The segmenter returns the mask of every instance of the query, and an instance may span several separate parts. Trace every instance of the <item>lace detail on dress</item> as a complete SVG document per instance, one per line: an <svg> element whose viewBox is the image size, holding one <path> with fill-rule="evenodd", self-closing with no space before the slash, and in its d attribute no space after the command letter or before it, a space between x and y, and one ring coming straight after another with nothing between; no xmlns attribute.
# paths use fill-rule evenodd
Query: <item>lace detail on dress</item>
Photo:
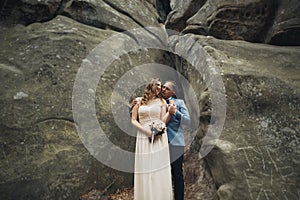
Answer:
<svg viewBox="0 0 300 200"><path fill-rule="evenodd" d="M161 107L162 103L160 99L156 99L151 101L146 105L141 105L138 110L139 118L139 122L140 120L141 125L145 126L146 125L150 125L154 119L160 119L161 111Z"/></svg>

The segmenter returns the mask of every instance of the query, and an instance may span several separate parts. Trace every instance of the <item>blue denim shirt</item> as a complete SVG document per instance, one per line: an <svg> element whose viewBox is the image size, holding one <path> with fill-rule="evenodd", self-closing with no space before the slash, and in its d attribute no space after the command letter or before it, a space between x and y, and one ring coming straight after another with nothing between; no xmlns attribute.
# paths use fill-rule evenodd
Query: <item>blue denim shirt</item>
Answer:
<svg viewBox="0 0 300 200"><path fill-rule="evenodd" d="M171 116L171 118L169 122L167 124L167 131L168 139L170 144L176 146L185 146L184 133L181 127L182 124L186 125L190 125L191 122L188 110L183 100L171 97L166 101L170 100L174 100L175 103L177 107L177 110L175 114Z"/></svg>

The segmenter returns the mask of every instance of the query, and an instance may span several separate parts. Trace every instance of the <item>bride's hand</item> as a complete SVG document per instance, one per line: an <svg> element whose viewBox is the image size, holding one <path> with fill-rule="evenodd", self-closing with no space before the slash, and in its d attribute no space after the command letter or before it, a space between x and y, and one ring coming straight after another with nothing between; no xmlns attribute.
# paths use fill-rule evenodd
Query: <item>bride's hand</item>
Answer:
<svg viewBox="0 0 300 200"><path fill-rule="evenodd" d="M151 130L147 130L146 134L150 139L152 136L152 131Z"/></svg>

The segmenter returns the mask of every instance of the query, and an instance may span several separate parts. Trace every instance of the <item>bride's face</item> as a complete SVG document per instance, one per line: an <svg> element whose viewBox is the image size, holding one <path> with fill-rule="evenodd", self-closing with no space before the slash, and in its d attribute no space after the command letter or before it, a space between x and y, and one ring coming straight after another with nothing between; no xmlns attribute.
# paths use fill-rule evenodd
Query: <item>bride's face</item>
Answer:
<svg viewBox="0 0 300 200"><path fill-rule="evenodd" d="M161 82L157 82L153 85L154 89L153 87L154 90L152 91L155 91L156 95L160 94L161 92Z"/></svg>

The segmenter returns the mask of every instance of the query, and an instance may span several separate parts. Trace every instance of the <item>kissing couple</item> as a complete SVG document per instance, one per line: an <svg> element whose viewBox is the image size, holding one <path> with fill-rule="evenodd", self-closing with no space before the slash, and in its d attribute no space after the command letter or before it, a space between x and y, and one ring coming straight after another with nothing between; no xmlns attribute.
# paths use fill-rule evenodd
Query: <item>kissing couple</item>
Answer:
<svg viewBox="0 0 300 200"><path fill-rule="evenodd" d="M131 105L131 120L132 124L137 130L135 154L134 192L134 200L172 200L173 196L172 177L174 185L174 194L175 200L184 200L184 183L183 170L182 166L185 146L184 133L181 127L182 124L190 125L190 118L188 110L183 100L176 98L176 93L177 89L176 84L172 81L166 81L163 85L161 80L157 78L153 78L146 84L143 95L134 99Z"/></svg>

